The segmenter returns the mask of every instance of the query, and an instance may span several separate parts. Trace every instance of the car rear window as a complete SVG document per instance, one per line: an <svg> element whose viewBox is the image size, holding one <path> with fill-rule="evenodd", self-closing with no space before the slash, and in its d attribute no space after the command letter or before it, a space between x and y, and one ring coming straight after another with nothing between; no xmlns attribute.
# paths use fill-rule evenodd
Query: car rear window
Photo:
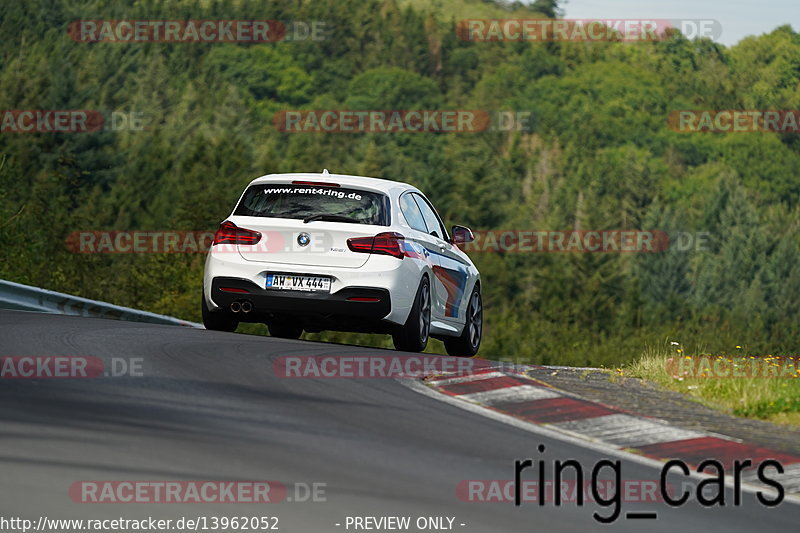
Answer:
<svg viewBox="0 0 800 533"><path fill-rule="evenodd" d="M248 188L233 215L297 219L304 219L314 216L336 216L349 218L354 223L388 226L390 218L388 197L382 193L339 187L329 187L259 184Z"/></svg>

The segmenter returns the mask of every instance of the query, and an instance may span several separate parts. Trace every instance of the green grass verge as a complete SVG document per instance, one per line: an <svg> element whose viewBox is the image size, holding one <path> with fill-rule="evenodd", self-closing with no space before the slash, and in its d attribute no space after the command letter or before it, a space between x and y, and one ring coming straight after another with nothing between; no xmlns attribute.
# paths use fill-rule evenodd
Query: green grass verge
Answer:
<svg viewBox="0 0 800 533"><path fill-rule="evenodd" d="M646 379L671 390L683 393L701 403L739 416L766 420L776 423L790 425L800 425L800 360L795 356L756 355L748 353L746 348L738 346L732 354L708 354L699 349L688 355L683 346L675 342L658 347L649 347L638 360L616 370L616 375Z"/></svg>

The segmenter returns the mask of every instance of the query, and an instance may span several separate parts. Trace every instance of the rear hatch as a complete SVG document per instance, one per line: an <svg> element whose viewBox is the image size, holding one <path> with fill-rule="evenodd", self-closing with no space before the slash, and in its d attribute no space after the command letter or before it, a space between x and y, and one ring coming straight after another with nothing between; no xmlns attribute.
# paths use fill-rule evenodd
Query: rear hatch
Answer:
<svg viewBox="0 0 800 533"><path fill-rule="evenodd" d="M360 268L369 258L369 254L352 252L348 247L347 240L354 237L371 237L385 230L390 219L388 197L379 192L308 182L296 182L287 184L265 183L252 185L247 189L230 220L240 227L260 232L262 236L256 245L237 245L238 252L244 260L277 265L324 266L347 268Z"/></svg>

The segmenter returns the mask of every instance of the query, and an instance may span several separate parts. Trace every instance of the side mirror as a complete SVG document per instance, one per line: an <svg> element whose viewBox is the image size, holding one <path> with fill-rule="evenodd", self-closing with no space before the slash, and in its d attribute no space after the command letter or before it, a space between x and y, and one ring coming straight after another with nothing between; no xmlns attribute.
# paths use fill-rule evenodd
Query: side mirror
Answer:
<svg viewBox="0 0 800 533"><path fill-rule="evenodd" d="M469 228L463 226L457 225L452 226L452 243L455 245L460 245L475 241L475 238L472 232Z"/></svg>

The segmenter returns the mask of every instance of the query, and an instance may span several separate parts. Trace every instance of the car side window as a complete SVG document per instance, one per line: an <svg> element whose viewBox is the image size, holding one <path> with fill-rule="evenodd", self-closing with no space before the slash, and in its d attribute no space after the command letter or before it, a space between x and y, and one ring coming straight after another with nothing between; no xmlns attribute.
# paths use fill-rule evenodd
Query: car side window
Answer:
<svg viewBox="0 0 800 533"><path fill-rule="evenodd" d="M447 234L440 222L438 217L433 209L425 198L415 193L412 193L421 212L427 227L427 233L435 236L443 240L447 241Z"/></svg>
<svg viewBox="0 0 800 533"><path fill-rule="evenodd" d="M400 197L400 206L404 216L409 225L414 229L428 234L428 231L422 214L417 204L410 194L406 194Z"/></svg>

